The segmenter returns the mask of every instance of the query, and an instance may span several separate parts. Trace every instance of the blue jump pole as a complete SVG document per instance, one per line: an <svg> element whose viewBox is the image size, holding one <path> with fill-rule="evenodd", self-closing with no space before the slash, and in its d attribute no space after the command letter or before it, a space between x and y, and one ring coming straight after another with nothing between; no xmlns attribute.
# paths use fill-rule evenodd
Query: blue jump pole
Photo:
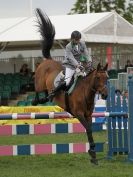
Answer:
<svg viewBox="0 0 133 177"><path fill-rule="evenodd" d="M129 76L128 85L128 96L129 94L128 103L128 110L129 114L128 125L128 149L129 147L128 152L128 161L133 162L133 76Z"/></svg>

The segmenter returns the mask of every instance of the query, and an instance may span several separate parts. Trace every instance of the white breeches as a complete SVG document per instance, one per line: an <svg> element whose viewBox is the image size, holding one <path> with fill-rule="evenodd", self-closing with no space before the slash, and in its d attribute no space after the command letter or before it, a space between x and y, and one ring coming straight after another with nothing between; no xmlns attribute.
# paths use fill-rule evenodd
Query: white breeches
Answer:
<svg viewBox="0 0 133 177"><path fill-rule="evenodd" d="M75 71L76 70L72 70L74 69L68 68L66 66L65 76L66 86L68 86Z"/></svg>

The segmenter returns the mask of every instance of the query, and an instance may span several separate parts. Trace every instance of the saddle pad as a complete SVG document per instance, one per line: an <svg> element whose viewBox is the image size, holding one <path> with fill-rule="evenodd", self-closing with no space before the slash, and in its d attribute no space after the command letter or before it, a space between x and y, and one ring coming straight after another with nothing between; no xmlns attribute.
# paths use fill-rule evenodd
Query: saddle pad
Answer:
<svg viewBox="0 0 133 177"><path fill-rule="evenodd" d="M68 91L68 95L70 95L74 89L76 85L78 78L77 76L74 80L74 81L70 87Z"/></svg>
<svg viewBox="0 0 133 177"><path fill-rule="evenodd" d="M56 77L54 81L54 83L55 89L59 84L60 86L61 81L64 80L64 76L65 77L63 73L63 71L59 72L59 73Z"/></svg>

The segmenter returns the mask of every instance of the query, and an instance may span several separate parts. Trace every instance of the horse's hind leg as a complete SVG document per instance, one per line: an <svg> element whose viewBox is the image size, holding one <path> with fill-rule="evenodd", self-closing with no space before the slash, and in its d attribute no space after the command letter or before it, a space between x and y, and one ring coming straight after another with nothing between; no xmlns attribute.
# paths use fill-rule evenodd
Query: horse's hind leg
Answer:
<svg viewBox="0 0 133 177"><path fill-rule="evenodd" d="M46 90L44 90L45 96L44 98L39 99L39 103L41 104L45 103L49 101L48 96L48 91Z"/></svg>
<svg viewBox="0 0 133 177"><path fill-rule="evenodd" d="M94 140L92 134L92 125L91 121L89 122L84 118L79 118L78 116L79 120L86 130L88 141L90 146L90 150L89 148L88 152L91 157L91 163L96 164L94 165L98 165L98 160L96 158L95 145ZM90 118L89 120L91 120Z"/></svg>
<svg viewBox="0 0 133 177"><path fill-rule="evenodd" d="M32 105L35 106L39 103L39 93L37 91L35 94L35 98L32 102Z"/></svg>

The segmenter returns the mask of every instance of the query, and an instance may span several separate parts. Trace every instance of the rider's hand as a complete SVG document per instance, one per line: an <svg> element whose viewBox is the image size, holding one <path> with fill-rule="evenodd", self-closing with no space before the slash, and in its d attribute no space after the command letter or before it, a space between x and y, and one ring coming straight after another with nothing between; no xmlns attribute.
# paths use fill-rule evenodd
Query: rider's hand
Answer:
<svg viewBox="0 0 133 177"><path fill-rule="evenodd" d="M81 71L84 70L84 67L80 64L76 67L79 68Z"/></svg>
<svg viewBox="0 0 133 177"><path fill-rule="evenodd" d="M88 69L89 68L92 67L92 62L90 60L87 64Z"/></svg>

